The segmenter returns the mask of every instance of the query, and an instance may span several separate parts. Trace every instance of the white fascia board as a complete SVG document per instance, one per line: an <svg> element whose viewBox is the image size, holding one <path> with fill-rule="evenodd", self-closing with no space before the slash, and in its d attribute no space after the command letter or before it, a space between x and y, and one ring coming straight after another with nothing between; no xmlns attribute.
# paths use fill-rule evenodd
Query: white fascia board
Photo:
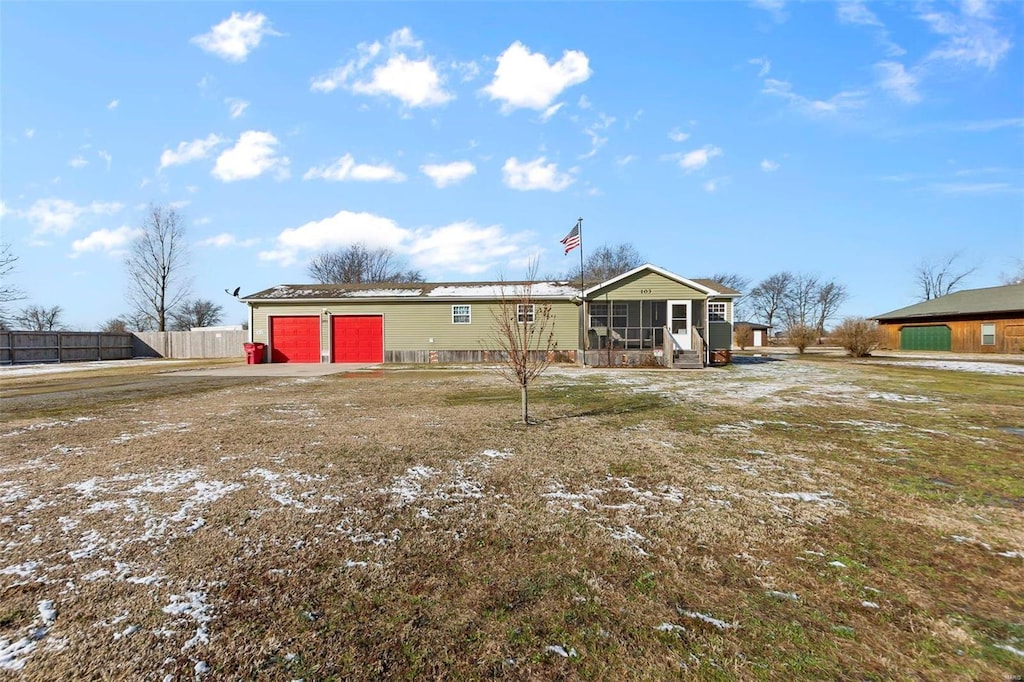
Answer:
<svg viewBox="0 0 1024 682"><path fill-rule="evenodd" d="M645 270L657 273L667 278L695 289L710 295L721 296L732 296L730 295L720 294L716 291L705 286L652 264L647 263L592 287L584 291L584 295L588 296L592 293Z"/></svg>

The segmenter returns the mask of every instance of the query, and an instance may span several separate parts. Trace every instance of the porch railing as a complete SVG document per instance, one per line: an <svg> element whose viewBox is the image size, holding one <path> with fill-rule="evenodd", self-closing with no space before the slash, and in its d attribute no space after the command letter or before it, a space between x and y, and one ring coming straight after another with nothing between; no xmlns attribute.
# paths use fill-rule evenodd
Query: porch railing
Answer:
<svg viewBox="0 0 1024 682"><path fill-rule="evenodd" d="M588 330L588 347L592 350L616 349L621 350L651 350L661 347L663 342L663 329L651 327L593 327Z"/></svg>

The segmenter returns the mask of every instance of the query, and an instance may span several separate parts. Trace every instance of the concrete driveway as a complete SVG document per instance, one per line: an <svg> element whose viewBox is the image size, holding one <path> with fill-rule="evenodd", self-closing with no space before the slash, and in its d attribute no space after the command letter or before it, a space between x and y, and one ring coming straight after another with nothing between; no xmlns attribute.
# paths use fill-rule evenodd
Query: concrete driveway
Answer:
<svg viewBox="0 0 1024 682"><path fill-rule="evenodd" d="M264 363L256 365L243 364L167 372L166 374L177 376L216 377L312 377L351 372L357 372L371 368L376 368L380 365L367 363Z"/></svg>

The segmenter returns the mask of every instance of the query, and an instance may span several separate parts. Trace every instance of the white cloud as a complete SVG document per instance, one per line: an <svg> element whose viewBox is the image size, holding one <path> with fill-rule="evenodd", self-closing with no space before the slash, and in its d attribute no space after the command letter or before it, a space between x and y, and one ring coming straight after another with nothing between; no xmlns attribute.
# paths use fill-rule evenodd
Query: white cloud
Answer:
<svg viewBox="0 0 1024 682"><path fill-rule="evenodd" d="M29 128L24 130L24 136L29 139L35 138L34 137L35 133L35 129Z"/></svg>
<svg viewBox="0 0 1024 682"><path fill-rule="evenodd" d="M5 202L2 200L0 200L0 218L9 213L11 212L7 209Z"/></svg>
<svg viewBox="0 0 1024 682"><path fill-rule="evenodd" d="M762 57L760 58L752 58L748 60L748 63L759 67L758 77L764 77L771 71L771 62L768 58Z"/></svg>
<svg viewBox="0 0 1024 682"><path fill-rule="evenodd" d="M383 65L373 68L371 80L353 82L351 88L353 92L370 95L389 95L397 98L409 107L424 107L444 104L453 98L452 94L444 90L442 78L429 57L422 60L411 60L404 54L399 54L392 57Z"/></svg>
<svg viewBox="0 0 1024 682"><path fill-rule="evenodd" d="M76 257L86 252L97 251L103 251L111 255L117 255L124 252L124 248L133 240L142 234L142 230L126 226L115 229L100 229L93 232L84 238L72 242L72 257Z"/></svg>
<svg viewBox="0 0 1024 682"><path fill-rule="evenodd" d="M611 117L601 113L596 121L589 126L585 127L583 131L591 140L591 149L587 153L580 156L581 159L589 158L595 156L599 149L608 141L608 137L600 134L612 126L616 120L615 117Z"/></svg>
<svg viewBox="0 0 1024 682"><path fill-rule="evenodd" d="M845 23L879 27L883 25L876 15L860 0L846 0L837 4L836 8L838 17L841 22Z"/></svg>
<svg viewBox="0 0 1024 682"><path fill-rule="evenodd" d="M451 70L459 73L461 82L468 82L475 79L480 74L480 66L474 61L467 61L465 62L453 61L450 65Z"/></svg>
<svg viewBox="0 0 1024 682"><path fill-rule="evenodd" d="M669 139L675 142L682 142L690 138L691 135L688 133L680 131L677 129L668 133Z"/></svg>
<svg viewBox="0 0 1024 682"><path fill-rule="evenodd" d="M287 228L278 235L275 249L259 253L259 259L266 261L276 261L285 266L293 264L305 253L346 246L362 242L372 247L383 246L395 247L411 237L411 232L399 227L394 221L374 214L362 212L358 213L342 210L333 216L317 221L312 221L296 228Z"/></svg>
<svg viewBox="0 0 1024 682"><path fill-rule="evenodd" d="M357 164L351 154L346 154L329 165L311 168L303 176L303 180L320 179L331 181L366 181L373 182L377 181L398 182L405 182L406 176L388 164L373 165L369 164Z"/></svg>
<svg viewBox="0 0 1024 682"><path fill-rule="evenodd" d="M718 188L718 180L714 179L705 182L702 186L706 192L711 193L715 192Z"/></svg>
<svg viewBox="0 0 1024 682"><path fill-rule="evenodd" d="M559 173L556 163L546 163L546 158L542 156L531 161L522 163L515 157L508 158L503 166L503 181L510 188L522 191L537 190L561 191L565 189L575 181L571 171L567 173Z"/></svg>
<svg viewBox="0 0 1024 682"><path fill-rule="evenodd" d="M188 185L184 188L188 193L193 194L197 193L199 191L199 187L195 185Z"/></svg>
<svg viewBox="0 0 1024 682"><path fill-rule="evenodd" d="M627 155L625 156L616 158L615 163L619 166L625 166L637 159L636 155Z"/></svg>
<svg viewBox="0 0 1024 682"><path fill-rule="evenodd" d="M672 156L677 160L679 166L687 173L691 173L704 168L714 158L722 155L722 150L718 147L711 145L705 145L704 147L684 153Z"/></svg>
<svg viewBox="0 0 1024 682"><path fill-rule="evenodd" d="M756 7L770 13L775 21L780 23L786 20L786 16L784 9L786 4L785 0L751 0L751 4Z"/></svg>
<svg viewBox="0 0 1024 682"><path fill-rule="evenodd" d="M820 115L836 114L854 109L863 107L865 102L865 93L861 91L842 91L827 100L809 98L793 91L792 85L788 82L770 78L765 78L762 93L784 98L792 106L803 113L811 116Z"/></svg>
<svg viewBox="0 0 1024 682"><path fill-rule="evenodd" d="M104 150L99 150L97 153L98 157L102 159L105 163L108 172L110 170L112 163L112 155L108 152Z"/></svg>
<svg viewBox="0 0 1024 682"><path fill-rule="evenodd" d="M372 247L383 246L409 258L412 267L438 271L452 271L469 274L479 273L499 264L513 265L512 261L532 248L527 244L529 233L507 233L500 225L481 226L471 221L458 222L438 227L425 227L412 230L401 227L391 219L370 213L340 211L335 215L282 231L276 239L275 248L258 253L262 261L277 262L285 266L304 260L317 251L339 248L362 242Z"/></svg>
<svg viewBox="0 0 1024 682"><path fill-rule="evenodd" d="M455 161L445 164L425 164L420 166L420 171L431 179L438 188L442 188L452 185L457 184L466 178L476 173L476 167L471 161Z"/></svg>
<svg viewBox="0 0 1024 682"><path fill-rule="evenodd" d="M904 103L911 104L920 102L922 98L917 89L918 83L917 77L907 71L901 63L897 62L885 61L875 65L880 74L879 86Z"/></svg>
<svg viewBox="0 0 1024 682"><path fill-rule="evenodd" d="M508 235L499 225L480 226L470 220L440 227L417 230L410 241L401 249L410 256L413 265L418 268L441 270L453 270L468 274L479 273L520 252L526 234Z"/></svg>
<svg viewBox="0 0 1024 682"><path fill-rule="evenodd" d="M230 118L235 119L241 117L249 106L250 102L237 98L229 97L224 100L229 107L229 112Z"/></svg>
<svg viewBox="0 0 1024 682"><path fill-rule="evenodd" d="M545 122L547 121L564 106L564 102L560 102L546 108L541 115L541 120Z"/></svg>
<svg viewBox="0 0 1024 682"><path fill-rule="evenodd" d="M273 30L267 17L261 13L249 12L242 14L233 11L229 18L212 27L210 32L193 37L190 41L205 51L231 62L244 62L250 52L259 46L265 36L280 36L281 34Z"/></svg>
<svg viewBox="0 0 1024 682"><path fill-rule="evenodd" d="M116 109L119 105L119 100L117 99L112 99L106 106L107 109L112 111Z"/></svg>
<svg viewBox="0 0 1024 682"><path fill-rule="evenodd" d="M506 113L518 108L526 108L542 111L549 108L557 97L568 87L585 82L592 74L587 56L581 51L564 50L562 58L553 64L542 53L533 53L519 41L514 41L498 58L498 62L493 81L482 89L493 99L502 101L502 111Z"/></svg>
<svg viewBox="0 0 1024 682"><path fill-rule="evenodd" d="M773 172L779 169L780 165L776 162L768 159L763 159L760 163L760 169L765 172Z"/></svg>
<svg viewBox="0 0 1024 682"><path fill-rule="evenodd" d="M409 28L402 28L392 33L386 40L386 59L382 64L379 59L385 57L385 45L377 41L370 43L360 43L357 47L357 57L343 65L313 79L310 87L312 91L328 93L342 87L356 94L391 96L398 99L407 107L425 107L441 105L453 99L454 95L444 89L445 79L430 56L419 58L410 58L407 52L418 52L422 47L422 41L416 39Z"/></svg>
<svg viewBox="0 0 1024 682"><path fill-rule="evenodd" d="M220 136L212 133L205 138L194 140L190 142L181 142L175 150L165 149L162 153L160 159L160 169L172 166L179 165L207 157L213 149L226 141Z"/></svg>
<svg viewBox="0 0 1024 682"><path fill-rule="evenodd" d="M926 22L934 33L944 37L945 41L928 55L927 60L944 60L993 70L1009 52L1012 46L1012 40L1001 31L1001 26L992 17L987 4L983 2L963 3L959 16L948 12L926 11L919 16Z"/></svg>
<svg viewBox="0 0 1024 682"><path fill-rule="evenodd" d="M74 168L82 168L88 165L88 162L83 156L79 155L68 161L68 165Z"/></svg>
<svg viewBox="0 0 1024 682"><path fill-rule="evenodd" d="M277 155L278 140L270 132L250 130L242 133L235 145L218 155L212 175L223 182L230 182L257 177L272 169L279 180L289 177L289 158Z"/></svg>
<svg viewBox="0 0 1024 682"><path fill-rule="evenodd" d="M592 109L592 104L588 97L584 94L585 95L581 95L576 105L581 109Z"/></svg>
<svg viewBox="0 0 1024 682"><path fill-rule="evenodd" d="M169 202L168 205L171 208L176 210L184 208L191 204L191 200L183 199Z"/></svg>
<svg viewBox="0 0 1024 682"><path fill-rule="evenodd" d="M259 243L259 238L253 238L240 240L234 235L230 233L222 233L197 242L197 246L206 247L224 248L231 246L237 246L245 248L252 247ZM210 222L207 218L204 224Z"/></svg>
<svg viewBox="0 0 1024 682"><path fill-rule="evenodd" d="M27 220L34 226L33 235L53 234L62 235L67 233L81 217L91 215L109 215L119 212L124 206L117 202L101 202L95 201L83 206L78 205L70 201L59 199L43 199L35 201L28 210L16 212Z"/></svg>

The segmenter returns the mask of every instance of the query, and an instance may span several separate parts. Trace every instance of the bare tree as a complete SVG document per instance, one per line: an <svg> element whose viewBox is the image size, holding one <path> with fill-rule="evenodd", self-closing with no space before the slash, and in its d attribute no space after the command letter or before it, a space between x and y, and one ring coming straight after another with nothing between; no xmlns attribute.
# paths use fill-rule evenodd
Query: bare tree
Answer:
<svg viewBox="0 0 1024 682"><path fill-rule="evenodd" d="M936 260L922 260L913 271L914 280L918 287L920 300L926 301L946 295L960 289L963 281L977 270L977 266L962 266L958 262L962 256L961 252L955 252L943 258Z"/></svg>
<svg viewBox="0 0 1024 682"><path fill-rule="evenodd" d="M143 233L132 242L125 264L129 278L129 290L128 297L136 313L149 319L157 331L166 331L170 313L189 293L190 283L185 275L188 257L183 219L175 209L151 205L147 216L141 227Z"/></svg>
<svg viewBox="0 0 1024 682"><path fill-rule="evenodd" d="M0 318L4 317L6 310L5 304L14 301L24 299L24 293L12 285L8 283L8 279L15 269L18 256L14 255L9 244L0 244Z"/></svg>
<svg viewBox="0 0 1024 682"><path fill-rule="evenodd" d="M794 276L788 272L781 272L772 275L762 281L752 289L748 297L749 304L758 318L770 327L774 328L776 317L783 312L793 284Z"/></svg>
<svg viewBox="0 0 1024 682"><path fill-rule="evenodd" d="M124 320L120 318L111 318L104 322L101 326L99 330L102 333L121 333L129 331L128 328L128 323Z"/></svg>
<svg viewBox="0 0 1024 682"><path fill-rule="evenodd" d="M805 274L797 274L792 277L783 308L788 329L798 326L811 326L814 321L818 291L820 286L816 277Z"/></svg>
<svg viewBox="0 0 1024 682"><path fill-rule="evenodd" d="M538 264L535 259L528 267L527 282L517 285L501 285L501 301L493 311L493 339L499 351L503 353L503 364L499 369L500 375L521 389L521 416L523 424L529 424L528 395L528 386L548 368L557 347L554 331L554 316L550 303L536 300L532 286L536 279Z"/></svg>
<svg viewBox="0 0 1024 682"><path fill-rule="evenodd" d="M831 280L818 286L815 305L816 313L816 326L819 336L823 336L826 323L837 314L840 307L848 297L846 286Z"/></svg>
<svg viewBox="0 0 1024 682"><path fill-rule="evenodd" d="M154 321L146 314L134 311L123 316L127 329L131 331L154 331L155 327Z"/></svg>
<svg viewBox="0 0 1024 682"><path fill-rule="evenodd" d="M1024 284L1024 258L1017 258L1013 267L1008 273L1004 272L1000 274L1001 283L1005 285Z"/></svg>
<svg viewBox="0 0 1024 682"><path fill-rule="evenodd" d="M605 244L598 247L585 258L583 269L584 280L590 282L602 282L640 266L646 261L631 243L623 243L612 246ZM580 281L580 268L577 266L564 277L570 281Z"/></svg>
<svg viewBox="0 0 1024 682"><path fill-rule="evenodd" d="M404 264L391 248L383 247L371 248L362 243L357 243L348 247L334 251L320 253L312 258L307 268L307 273L318 282L323 284L336 283L422 282L423 278L420 272L415 270L403 270Z"/></svg>
<svg viewBox="0 0 1024 682"><path fill-rule="evenodd" d="M173 321L174 329L181 331L187 331L193 327L205 327L218 324L223 319L223 308L211 300L195 299L185 301L170 313Z"/></svg>
<svg viewBox="0 0 1024 682"><path fill-rule="evenodd" d="M29 331L53 331L63 329L63 324L62 320L63 310L60 305L49 308L36 305L29 305L17 312L14 316L14 321L18 328Z"/></svg>

